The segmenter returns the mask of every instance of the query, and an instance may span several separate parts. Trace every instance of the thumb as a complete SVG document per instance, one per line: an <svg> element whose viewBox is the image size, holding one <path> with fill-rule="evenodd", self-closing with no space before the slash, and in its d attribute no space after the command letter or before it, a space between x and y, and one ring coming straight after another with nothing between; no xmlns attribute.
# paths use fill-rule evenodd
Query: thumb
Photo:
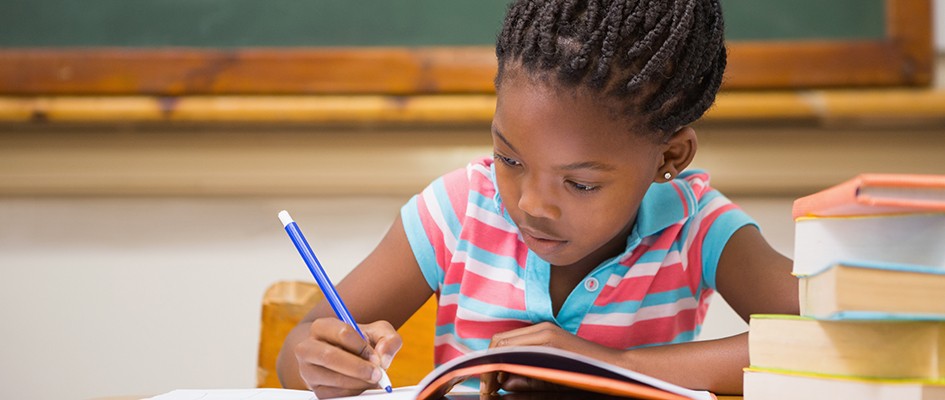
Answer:
<svg viewBox="0 0 945 400"><path fill-rule="evenodd" d="M378 321L366 325L362 325L362 331L373 348L380 358L380 366L385 369L389 367L393 358L401 348L403 344L401 337L389 322L385 321Z"/></svg>

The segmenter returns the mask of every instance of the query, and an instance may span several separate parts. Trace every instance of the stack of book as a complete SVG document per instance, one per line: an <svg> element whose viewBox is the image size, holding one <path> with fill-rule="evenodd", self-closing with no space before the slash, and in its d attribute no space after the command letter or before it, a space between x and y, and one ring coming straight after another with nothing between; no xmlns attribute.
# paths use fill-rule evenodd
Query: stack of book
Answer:
<svg viewBox="0 0 945 400"><path fill-rule="evenodd" d="M795 235L794 274L798 277L801 316L773 315L753 315L750 322L749 340L750 366L744 374L744 399L749 400L802 399L945 399L945 176L878 174L865 174L794 202Z"/></svg>

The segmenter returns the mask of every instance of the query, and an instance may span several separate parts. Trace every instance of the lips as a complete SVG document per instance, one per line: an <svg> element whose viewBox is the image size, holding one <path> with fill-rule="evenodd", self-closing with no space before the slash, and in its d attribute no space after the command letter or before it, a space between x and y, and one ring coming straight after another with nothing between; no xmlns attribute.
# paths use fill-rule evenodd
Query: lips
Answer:
<svg viewBox="0 0 945 400"><path fill-rule="evenodd" d="M557 252L569 242L552 235L547 234L524 227L520 227L523 239L528 248L539 254L549 254Z"/></svg>
<svg viewBox="0 0 945 400"><path fill-rule="evenodd" d="M557 236L544 233L540 231L528 227L520 226L520 231L525 235L531 236L532 238L540 240L549 241L565 242L566 240L558 238Z"/></svg>

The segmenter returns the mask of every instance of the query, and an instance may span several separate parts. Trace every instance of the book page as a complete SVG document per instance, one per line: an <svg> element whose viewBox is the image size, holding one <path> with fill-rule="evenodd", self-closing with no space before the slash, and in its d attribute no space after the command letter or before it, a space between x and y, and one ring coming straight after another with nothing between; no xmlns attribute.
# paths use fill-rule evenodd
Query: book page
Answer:
<svg viewBox="0 0 945 400"><path fill-rule="evenodd" d="M144 400L318 400L312 391L262 388L251 388L249 389L188 389L176 390ZM373 399L396 400L413 400L416 396L416 386L394 388L392 394L380 389L366 391L360 395L335 399Z"/></svg>

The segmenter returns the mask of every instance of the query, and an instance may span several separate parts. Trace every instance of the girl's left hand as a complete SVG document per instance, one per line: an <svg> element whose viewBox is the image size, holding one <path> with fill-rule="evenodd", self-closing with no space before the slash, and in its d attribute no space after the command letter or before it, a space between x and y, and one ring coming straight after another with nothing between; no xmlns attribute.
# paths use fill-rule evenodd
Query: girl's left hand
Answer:
<svg viewBox="0 0 945 400"><path fill-rule="evenodd" d="M583 339L564 330L551 322L544 322L527 327L508 331L494 335L488 348L519 346L542 346L553 347L581 354L607 362L613 363L621 352L617 350ZM485 394L491 394L503 389L510 391L553 391L562 390L561 386L534 379L502 372L494 372L481 375L480 393Z"/></svg>

